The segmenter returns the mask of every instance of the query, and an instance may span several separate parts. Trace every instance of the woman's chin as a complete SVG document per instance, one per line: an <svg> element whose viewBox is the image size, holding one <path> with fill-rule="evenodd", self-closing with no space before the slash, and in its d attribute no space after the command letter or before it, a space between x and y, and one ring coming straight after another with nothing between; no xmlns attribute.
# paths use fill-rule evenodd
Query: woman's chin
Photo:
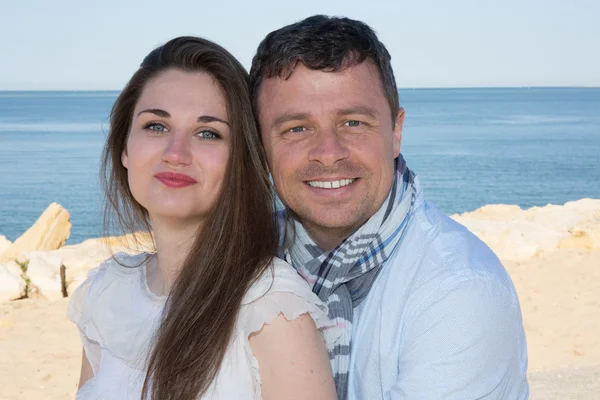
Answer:
<svg viewBox="0 0 600 400"><path fill-rule="evenodd" d="M148 210L151 221L155 224L158 222L162 222L172 224L179 224L188 225L192 224L199 223L205 218L206 214L192 211L188 211L180 208L181 209L171 209L167 210L163 209L157 210Z"/></svg>

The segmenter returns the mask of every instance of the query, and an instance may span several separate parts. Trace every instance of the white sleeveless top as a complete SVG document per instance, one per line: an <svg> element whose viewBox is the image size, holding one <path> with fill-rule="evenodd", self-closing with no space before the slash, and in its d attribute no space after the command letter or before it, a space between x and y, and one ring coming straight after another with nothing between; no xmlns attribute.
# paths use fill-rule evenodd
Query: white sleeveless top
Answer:
<svg viewBox="0 0 600 400"><path fill-rule="evenodd" d="M90 271L87 279L73 294L68 307L68 316L79 328L86 356L95 375L77 392L76 400L139 400L146 372L146 361L155 332L159 325L166 297L153 294L146 285L146 253L134 256L120 253ZM280 313L289 321L307 312L323 335L328 349L332 349L341 332L328 317L326 307L310 289L308 285L288 263L276 258L269 269L251 286L244 299L233 334L219 371L202 400L247 399L261 399L261 392L258 363L251 351L247 337L274 320Z"/></svg>

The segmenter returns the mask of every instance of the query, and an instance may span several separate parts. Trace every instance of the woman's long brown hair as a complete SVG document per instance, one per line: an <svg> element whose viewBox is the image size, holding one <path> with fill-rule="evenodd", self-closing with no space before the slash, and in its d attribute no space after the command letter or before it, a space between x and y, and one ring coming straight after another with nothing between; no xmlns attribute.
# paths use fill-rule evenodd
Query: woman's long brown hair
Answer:
<svg viewBox="0 0 600 400"><path fill-rule="evenodd" d="M133 197L129 188L126 169L121 165L121 156L124 151L132 121L133 111L145 85L159 74L171 68L191 72L202 71L211 75L221 88L227 103L227 112L232 134L229 161L221 191L202 229L198 234L171 290L147 365L147 373L141 399L163 400L174 399L180 400L195 399L206 391L216 375L228 346L243 298L250 285L265 271L277 250L278 237L273 212L274 201L268 177L266 161L250 104L246 71L234 57L221 47L207 40L191 37L179 37L150 52L115 102L111 113L109 134L104 150L101 176L106 193L105 212L105 228L109 229L116 224L127 233L151 228L147 212Z"/></svg>

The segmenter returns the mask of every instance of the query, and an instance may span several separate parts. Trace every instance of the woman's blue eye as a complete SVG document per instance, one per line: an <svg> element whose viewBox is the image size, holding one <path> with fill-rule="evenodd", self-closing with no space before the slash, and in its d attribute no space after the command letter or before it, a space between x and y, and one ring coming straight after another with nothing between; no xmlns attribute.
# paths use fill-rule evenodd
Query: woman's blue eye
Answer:
<svg viewBox="0 0 600 400"><path fill-rule="evenodd" d="M351 120L346 122L346 124L350 127L357 127L361 125L360 121L355 120Z"/></svg>
<svg viewBox="0 0 600 400"><path fill-rule="evenodd" d="M202 130L204 131L200 131L197 135L204 139L218 139L219 137L219 135L212 131L208 130Z"/></svg>
<svg viewBox="0 0 600 400"><path fill-rule="evenodd" d="M298 127L294 127L290 129L289 128L289 132L295 133L299 133L304 131L305 129L305 127L301 126L296 126Z"/></svg>
<svg viewBox="0 0 600 400"><path fill-rule="evenodd" d="M166 131L166 127L164 125L156 123L151 123L147 125L144 127L152 132L161 133Z"/></svg>

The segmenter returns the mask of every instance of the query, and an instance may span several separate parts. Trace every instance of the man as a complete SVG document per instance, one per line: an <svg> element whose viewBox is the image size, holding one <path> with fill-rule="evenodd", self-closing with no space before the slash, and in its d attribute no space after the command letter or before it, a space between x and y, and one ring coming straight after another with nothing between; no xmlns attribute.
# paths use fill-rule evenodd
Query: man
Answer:
<svg viewBox="0 0 600 400"><path fill-rule="evenodd" d="M425 201L419 182L400 154L404 111L400 106L389 54L368 25L351 19L314 16L270 33L261 43L254 58L250 74L253 102L276 191L284 204L288 242L283 255L313 287L313 291L328 304L330 315L345 332L330 356L340 399L528 399L526 346L519 304L512 282L496 256L470 232Z"/></svg>

